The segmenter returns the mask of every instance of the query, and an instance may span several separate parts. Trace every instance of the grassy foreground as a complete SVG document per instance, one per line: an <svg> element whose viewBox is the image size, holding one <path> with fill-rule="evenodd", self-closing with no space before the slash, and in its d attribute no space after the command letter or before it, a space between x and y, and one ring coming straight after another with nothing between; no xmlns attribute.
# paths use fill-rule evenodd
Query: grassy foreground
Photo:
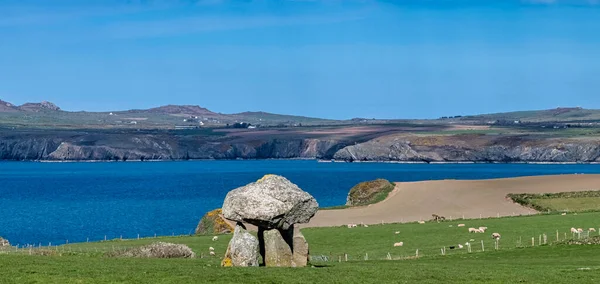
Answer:
<svg viewBox="0 0 600 284"><path fill-rule="evenodd" d="M565 215L544 215L521 217L450 221L441 223L412 224L390 224L348 229L344 227L302 229L310 244L314 267L293 269L289 268L220 268L219 263L231 236L221 235L218 241L212 241L210 237L176 237L75 244L50 249L52 256L29 255L28 250L0 254L0 283L231 283L412 283L453 282L518 283L589 283L600 279L600 265L597 261L600 250L600 245L556 245L556 230L560 241L574 237L568 232L571 227L600 228L600 213L581 213ZM200 258L193 259L132 259L103 257L103 253L159 241L188 244ZM484 234L468 234L468 227L488 226L489 230ZM499 250L494 250L494 243L490 236L492 232L502 233ZM465 248L450 250L449 246L472 242L472 253L468 253ZM207 256L210 245L218 252L216 257ZM539 245L539 239L542 234L546 235L548 245ZM404 247L394 247L393 242L404 241ZM447 247L446 255L441 256L442 247ZM420 258L413 258L418 248ZM456 227L460 223L464 223L467 227ZM480 247L483 240L485 252ZM533 248L531 241L533 237L535 242ZM348 255L347 263L344 254Z"/></svg>

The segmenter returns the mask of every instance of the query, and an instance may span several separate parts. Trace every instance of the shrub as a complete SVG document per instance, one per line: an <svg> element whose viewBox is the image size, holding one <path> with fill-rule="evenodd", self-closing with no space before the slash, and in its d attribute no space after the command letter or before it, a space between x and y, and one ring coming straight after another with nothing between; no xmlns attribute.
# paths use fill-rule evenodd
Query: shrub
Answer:
<svg viewBox="0 0 600 284"><path fill-rule="evenodd" d="M346 206L353 206L366 205L376 203L384 200L394 188L396 186L392 183L384 179L376 179L378 180L364 182L360 183L352 188L349 193L347 199Z"/></svg>

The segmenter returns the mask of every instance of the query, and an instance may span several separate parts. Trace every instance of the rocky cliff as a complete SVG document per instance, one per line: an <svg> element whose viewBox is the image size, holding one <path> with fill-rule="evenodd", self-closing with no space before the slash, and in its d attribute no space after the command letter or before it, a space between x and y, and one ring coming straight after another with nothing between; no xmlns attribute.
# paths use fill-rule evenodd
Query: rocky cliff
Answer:
<svg viewBox="0 0 600 284"><path fill-rule="evenodd" d="M600 139L560 139L521 135L503 136L479 135L456 135L454 136L429 136L425 137L413 136L387 137L387 139L378 139L355 145L349 146L335 153L333 158L348 161L398 161L431 162L553 162L557 163L572 162L600 162Z"/></svg>
<svg viewBox="0 0 600 284"><path fill-rule="evenodd" d="M280 139L265 137L259 137L253 140L237 141L235 137L213 138L199 137L191 135L156 134L68 132L54 133L43 132L29 133L3 131L0 134L0 160L39 160L62 161L99 160L168 160L205 159L252 159L331 158L336 152L347 144L343 141L324 139L304 139L300 138Z"/></svg>
<svg viewBox="0 0 600 284"><path fill-rule="evenodd" d="M319 159L333 159L347 161L393 161L418 162L600 162L600 140L591 138L581 139L563 139L523 135L469 135L435 136L397 135L376 138L367 141L322 137L314 138L292 137L271 137L267 135L243 139L227 136L213 137L168 133L106 132L74 131L63 132L33 131L9 131L1 130L0 135L0 160L40 160L63 161L100 160L176 160L199 159L289 159L296 158Z"/></svg>

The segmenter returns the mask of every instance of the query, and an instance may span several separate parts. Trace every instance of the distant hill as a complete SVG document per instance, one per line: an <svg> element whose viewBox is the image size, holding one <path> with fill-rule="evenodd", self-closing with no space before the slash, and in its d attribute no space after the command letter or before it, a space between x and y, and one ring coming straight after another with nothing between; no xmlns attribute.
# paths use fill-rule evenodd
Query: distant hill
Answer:
<svg viewBox="0 0 600 284"><path fill-rule="evenodd" d="M3 112L15 112L19 110L12 104L7 102L6 102L2 100L0 100L0 113Z"/></svg>
<svg viewBox="0 0 600 284"><path fill-rule="evenodd" d="M236 124L270 127L328 126L335 125L411 124L418 125L434 124L439 125L457 124L484 125L503 125L521 123L577 123L581 124L588 123L600 124L600 110L594 110L579 108L559 108L548 110L524 111L478 115L445 117L440 119L423 120L393 119L389 120L356 118L349 120L334 120L292 115L268 113L260 111L229 114L217 113L197 105L168 105L147 109L139 109L109 112L79 112L63 111L55 104L45 101L38 103L27 103L19 106L0 100L0 126L19 127L66 128L125 128L148 129L162 129L208 127L223 127Z"/></svg>
<svg viewBox="0 0 600 284"><path fill-rule="evenodd" d="M585 109L580 107L567 107L563 108L559 108L547 110L522 111L502 113L487 114L461 117L461 120L477 120L481 122L489 122L497 120L528 122L596 122L600 121L600 110Z"/></svg>
<svg viewBox="0 0 600 284"><path fill-rule="evenodd" d="M208 127L221 127L238 123L244 123L252 125L269 126L291 126L341 124L342 121L287 115L274 114L263 112L246 112L234 114L225 114L217 113L196 105L169 105L146 109L136 109L123 111L103 112L76 112L64 111L54 104L46 101L38 103L27 103L19 106L0 100L0 126L17 126L22 127L29 126L36 127L85 128L89 127L94 128L173 128Z"/></svg>

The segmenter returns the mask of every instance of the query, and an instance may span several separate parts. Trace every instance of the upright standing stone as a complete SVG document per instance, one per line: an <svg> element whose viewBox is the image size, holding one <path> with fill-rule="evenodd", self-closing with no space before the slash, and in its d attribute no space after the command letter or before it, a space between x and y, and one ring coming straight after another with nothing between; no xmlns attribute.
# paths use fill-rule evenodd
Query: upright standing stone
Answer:
<svg viewBox="0 0 600 284"><path fill-rule="evenodd" d="M229 244L224 258L221 265L226 267L233 266L240 267L259 266L259 260L258 256L259 248L259 242L252 234L248 233L242 224L238 223L235 228L233 236Z"/></svg>
<svg viewBox="0 0 600 284"><path fill-rule="evenodd" d="M265 266L270 267L292 267L293 265L291 248L288 244L283 238L278 229L274 229L264 231L265 257L264 255Z"/></svg>
<svg viewBox="0 0 600 284"><path fill-rule="evenodd" d="M307 266L309 258L309 248L308 243L303 235L300 231L299 228L295 228L293 238L293 266L298 267L303 267Z"/></svg>

